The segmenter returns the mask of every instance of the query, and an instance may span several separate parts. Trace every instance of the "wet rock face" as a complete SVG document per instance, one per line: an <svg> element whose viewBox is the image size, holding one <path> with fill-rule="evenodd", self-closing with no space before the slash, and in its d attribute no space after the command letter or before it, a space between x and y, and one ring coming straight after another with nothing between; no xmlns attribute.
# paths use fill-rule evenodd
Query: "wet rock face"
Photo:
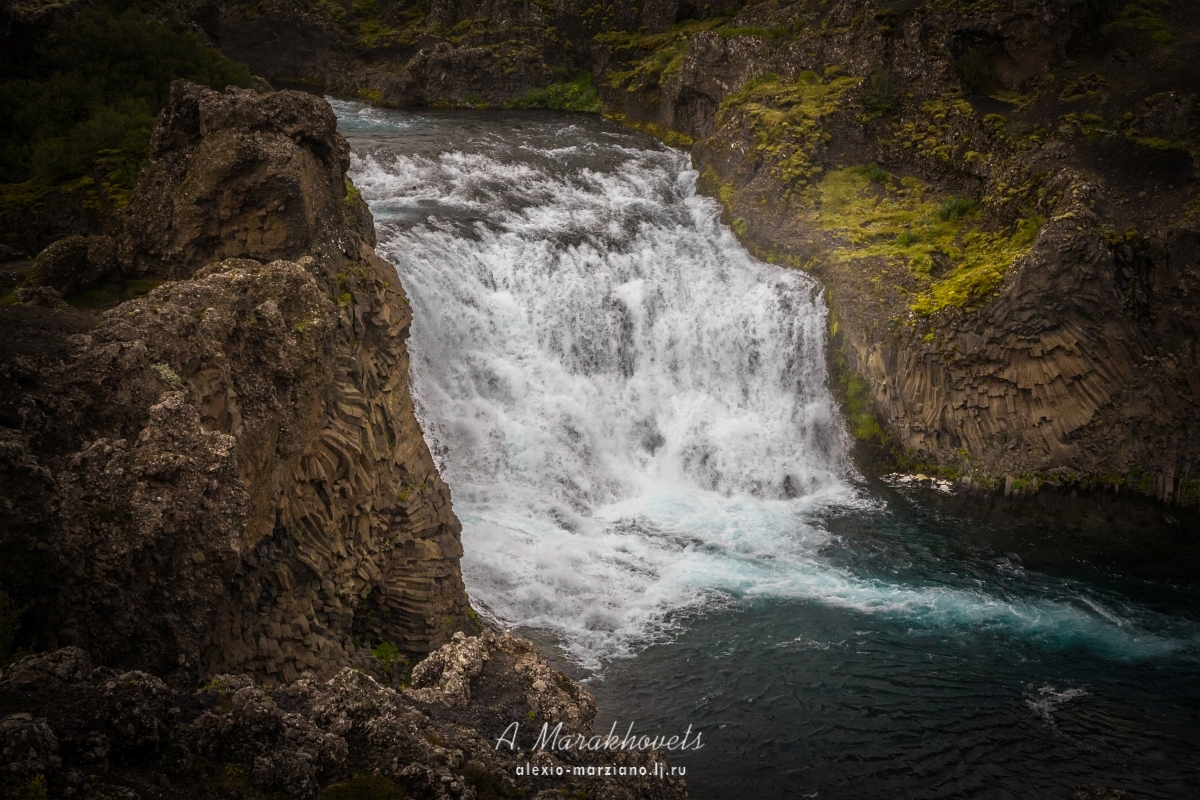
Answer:
<svg viewBox="0 0 1200 800"><path fill-rule="evenodd" d="M116 253L112 274L166 280L150 293L91 318L60 308L7 307L2 311L21 332L0 344L0 479L8 493L0 512L0 583L27 611L23 629L38 646L80 645L103 663L187 679L231 670L287 682L306 672L323 677L350 663L379 667L364 649L388 641L405 654L420 655L446 642L454 629L474 630L459 571L460 527L412 411L405 344L412 315L393 268L374 255L370 212L346 185L347 150L328 105L318 98L289 91L267 96L177 84L154 136L154 156L126 216L105 240L71 239L44 256L46 283L62 286L59 275L79 275L98 253Z"/></svg>
<svg viewBox="0 0 1200 800"><path fill-rule="evenodd" d="M255 797L271 793L301 800L316 799L322 788L359 776L374 776L373 783L415 798L515 797L533 787L539 796L578 796L670 800L687 796L680 779L575 776L575 767L600 764L652 768L663 759L656 753L556 750L530 755L527 750L545 722L553 729L562 722L561 736L593 736L594 699L576 683L549 668L530 643L488 631L476 638L458 634L418 667L428 687L398 691L381 685L360 670L342 669L327 680L305 678L272 690L240 674L217 674L202 690L174 689L148 674L93 667L86 653L74 647L26 658L0 671L0 788L17 787L34 775L44 775L53 797L70 787L84 796L123 796L130 789L151 798ZM521 780L514 769L528 760L556 771L563 766L564 776ZM518 750L495 745L513 721L522 724Z"/></svg>

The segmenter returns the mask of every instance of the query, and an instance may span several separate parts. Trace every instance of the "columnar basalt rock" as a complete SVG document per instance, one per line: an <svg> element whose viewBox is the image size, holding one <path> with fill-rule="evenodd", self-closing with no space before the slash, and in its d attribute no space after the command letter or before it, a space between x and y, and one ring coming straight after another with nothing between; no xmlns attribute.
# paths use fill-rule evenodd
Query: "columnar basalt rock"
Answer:
<svg viewBox="0 0 1200 800"><path fill-rule="evenodd" d="M1173 502L1200 501L1200 372L1195 351L1200 324L1190 297L1200 279L1195 190L1198 112L1183 63L1200 31L1195 11L1178 7L1156 21L1156 33L1117 14L1118 3L1024 1L978 7L952 3L790 3L747 7L728 23L685 35L672 45L679 65L647 78L644 68L659 57L652 47L613 50L602 92L607 107L670 141L696 140L692 151L703 189L722 200L728 220L747 244L765 258L812 270L826 286L831 310L831 365L856 433L877 443L886 436L887 464L942 471L997 490L1034 490L1040 485L1115 487ZM1014 242L1022 225L1029 225L1026 244L976 273L967 241L976 232ZM953 220L964 201L975 223L934 242L938 221ZM1134 61L1145 74L1120 76L1122 64ZM961 279L969 294L952 295L949 279Z"/></svg>
<svg viewBox="0 0 1200 800"><path fill-rule="evenodd" d="M277 682L330 674L349 663L371 665L368 648L385 641L414 656L438 647L456 630L475 630L458 567L461 529L417 423L408 389L407 337L412 314L394 269L374 254L371 216L345 179L349 152L327 103L302 93L217 92L180 83L155 132L153 157L134 199L108 241L120 255L107 268L107 280L163 280L150 293L105 312L93 325L74 312L43 310L6 348L3 471L9 495L0 513L0 581L19 603L31 605L23 624L39 646L82 645L103 663L193 676L237 671ZM79 239L75 261L89 283L98 277L87 263L96 247ZM29 316L36 310L16 306L6 313Z"/></svg>

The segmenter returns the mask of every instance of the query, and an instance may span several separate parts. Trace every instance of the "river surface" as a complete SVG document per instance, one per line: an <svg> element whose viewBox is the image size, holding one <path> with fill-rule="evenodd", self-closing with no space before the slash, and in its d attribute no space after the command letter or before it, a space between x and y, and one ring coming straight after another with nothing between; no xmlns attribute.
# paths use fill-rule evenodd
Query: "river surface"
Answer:
<svg viewBox="0 0 1200 800"><path fill-rule="evenodd" d="M823 294L810 275L757 262L720 222L717 204L697 194L689 156L597 117L533 112L401 113L332 101L354 150L352 176L375 213L380 254L396 265L413 307L411 380L419 417L464 526L463 574L476 607L494 620L537 639L558 665L585 681L601 703L598 724L670 735L702 729L705 749L678 755L694 798L1065 798L1083 781L1121 787L1145 798L1192 798L1200 785L1200 613L1194 519L1152 508L1130 510L1108 496L1023 504L950 497L862 478L848 458L848 437L825 383Z"/></svg>

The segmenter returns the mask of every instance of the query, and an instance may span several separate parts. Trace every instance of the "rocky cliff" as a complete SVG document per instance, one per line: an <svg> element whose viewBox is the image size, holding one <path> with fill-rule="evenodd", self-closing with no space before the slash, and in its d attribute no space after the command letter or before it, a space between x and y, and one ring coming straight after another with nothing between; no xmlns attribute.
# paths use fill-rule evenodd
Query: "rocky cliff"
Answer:
<svg viewBox="0 0 1200 800"><path fill-rule="evenodd" d="M1200 218L1196 217L1200 119L1196 103L1200 18L1188 4L1016 1L997 3L915 2L761 4L749 6L731 20L677 36L674 60L655 75L643 69L655 51L606 74L604 99L616 111L689 142L706 189L720 198L736 231L764 257L814 271L827 286L831 311L832 362L855 434L888 450L886 459L1011 493L1048 484L1114 487L1190 503L1200 500L1200 370L1196 348L1200 324L1193 297L1200 274Z"/></svg>
<svg viewBox="0 0 1200 800"><path fill-rule="evenodd" d="M686 795L681 781L648 776L662 756L626 751L610 754L496 749L495 741L514 720L529 728L562 723L564 735L590 736L596 703L577 683L550 669L530 643L482 630L469 606L459 570L460 529L413 412L405 342L413 316L394 269L375 255L371 214L346 176L349 152L329 105L312 94L209 89L178 81L154 131L150 158L129 205L98 236L62 238L40 254L11 301L0 307L0 486L0 633L7 635L20 608L19 648L36 651L0 671L0 790L21 796L148 797L514 797L528 790L545 797L678 798ZM528 760L564 772L518 785L516 767ZM631 777L598 777L594 765L632 767Z"/></svg>
<svg viewBox="0 0 1200 800"><path fill-rule="evenodd" d="M94 665L86 652L74 646L26 658L0 671L0 791L7 797L166 798L284 798L336 800L431 800L534 797L546 800L580 796L613 800L679 800L687 795L681 779L658 776L665 763L660 753L621 749L605 754L560 747L533 751L542 724L562 725L557 741L591 740L595 701L576 683L550 669L530 643L488 631L476 638L460 634L414 669L410 689L388 689L360 670L344 668L327 681L307 677L271 689L239 673L216 675L201 689L180 688L143 671L123 671ZM496 745L514 720L522 726L514 735L518 749ZM546 772L527 778L516 770L532 763ZM606 776L595 768L601 764L614 770Z"/></svg>
<svg viewBox="0 0 1200 800"><path fill-rule="evenodd" d="M221 94L180 82L154 133L152 157L131 203L106 236L60 240L41 254L20 293L34 303L1 309L13 334L2 344L4 505L0 509L0 581L28 610L22 620L26 635L43 647L80 646L105 664L202 675L237 669L275 680L292 680L304 671L319 676L368 657L367 649L385 641L414 656L442 645L455 630L475 631L458 568L460 528L415 419L408 389L406 340L411 314L394 270L374 255L371 216L345 177L349 154L328 104L310 95L236 90ZM114 285L152 290L99 314L74 311L56 297Z"/></svg>

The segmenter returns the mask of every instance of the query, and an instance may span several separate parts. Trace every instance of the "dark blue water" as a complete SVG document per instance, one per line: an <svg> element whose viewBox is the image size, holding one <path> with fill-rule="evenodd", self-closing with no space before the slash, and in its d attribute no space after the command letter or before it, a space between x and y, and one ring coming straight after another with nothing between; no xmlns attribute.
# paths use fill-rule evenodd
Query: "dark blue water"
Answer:
<svg viewBox="0 0 1200 800"><path fill-rule="evenodd" d="M674 756L696 798L1067 798L1081 782L1125 788L1144 798L1200 797L1200 669L1200 539L1196 516L1103 494L1014 501L949 496L862 478L850 462L846 433L824 382L824 300L811 277L755 261L721 224L715 203L697 195L688 156L595 117L541 113L398 113L338 102L340 121L355 150L354 177L375 212L382 254L396 265L414 307L412 387L422 422L464 524L464 577L480 612L531 637L598 696L602 732L615 720L653 735L703 730L705 749Z"/></svg>
<svg viewBox="0 0 1200 800"><path fill-rule="evenodd" d="M588 686L600 701L602 722L637 717L640 727L673 729L685 720L708 732L710 747L672 759L689 767L689 789L695 798L1067 798L1082 782L1122 788L1144 798L1200 797L1200 657L1195 518L1100 498L1043 498L1045 508L994 501L953 503L921 492L913 499L877 486L889 509L829 521L841 538L832 557L883 579L893 570L910 586L962 587L973 583L1010 602L1093 604L1116 621L1108 631L1031 618L1024 632L986 620L915 620L906 613L864 613L815 601L746 599L727 611L694 620L673 643L650 647L633 660L616 662Z"/></svg>

